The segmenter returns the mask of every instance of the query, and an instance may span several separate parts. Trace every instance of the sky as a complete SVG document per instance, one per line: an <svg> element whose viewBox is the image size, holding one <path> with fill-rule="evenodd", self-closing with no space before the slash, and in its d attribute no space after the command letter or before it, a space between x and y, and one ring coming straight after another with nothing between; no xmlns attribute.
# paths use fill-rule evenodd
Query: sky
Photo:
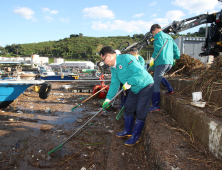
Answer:
<svg viewBox="0 0 222 170"><path fill-rule="evenodd" d="M66 38L69 38L71 34L77 34L81 33L85 36L94 37L123 36L138 34L145 34L149 31L152 24L159 24L163 27L173 22L196 16L202 14L219 12L222 8L222 3L217 0L138 0L134 1L130 0L114 0L110 1L94 0L6 0L0 0L1 4L0 17L1 24L0 25L0 46L4 47L7 45L18 44L35 43L49 41L55 41ZM181 34L185 34L188 32L195 32L199 30L199 26L180 33ZM207 26L203 24L202 26Z"/></svg>

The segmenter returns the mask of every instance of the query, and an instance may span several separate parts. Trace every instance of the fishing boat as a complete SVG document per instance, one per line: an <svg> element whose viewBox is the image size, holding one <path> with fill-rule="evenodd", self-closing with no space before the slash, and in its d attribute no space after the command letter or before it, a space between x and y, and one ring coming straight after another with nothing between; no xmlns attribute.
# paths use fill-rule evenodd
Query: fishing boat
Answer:
<svg viewBox="0 0 222 170"><path fill-rule="evenodd" d="M38 74L30 73L22 73L19 75L22 80L35 80L37 75Z"/></svg>
<svg viewBox="0 0 222 170"><path fill-rule="evenodd" d="M21 94L28 88L31 86L34 86L39 87L39 97L43 99L46 99L48 96L51 90L51 84L50 82L46 82L42 80L19 80L12 78L5 78L0 80L0 89L1 93L0 94L0 108L8 106L10 104Z"/></svg>
<svg viewBox="0 0 222 170"><path fill-rule="evenodd" d="M57 81L62 80L76 80L80 77L79 76L78 74L71 73L71 71L65 68L62 69L61 68L59 73L53 71L50 66L40 66L39 69L39 71L41 75L40 79L43 80L59 80Z"/></svg>

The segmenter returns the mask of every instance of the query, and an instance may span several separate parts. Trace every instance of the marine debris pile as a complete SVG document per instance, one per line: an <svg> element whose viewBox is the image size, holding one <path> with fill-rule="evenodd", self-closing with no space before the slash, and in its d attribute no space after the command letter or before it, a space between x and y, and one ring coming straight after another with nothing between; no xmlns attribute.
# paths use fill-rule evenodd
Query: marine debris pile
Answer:
<svg viewBox="0 0 222 170"><path fill-rule="evenodd" d="M202 91L202 92L207 89L207 92L213 89L220 90L222 86L222 56L218 56L214 61L212 65L208 68L204 67L206 66L198 60L188 58L187 55L183 55L182 54L181 59L179 59L174 69L176 70L177 67L177 69L182 67L182 63L184 63L185 66L183 70L180 71L186 75L193 75L190 77L194 79L194 83L192 85L192 91ZM196 77L192 76L195 75Z"/></svg>
<svg viewBox="0 0 222 170"><path fill-rule="evenodd" d="M191 82L188 86L177 93L176 96L181 97L181 98L191 100L191 96L192 92L202 92L203 94L203 101L207 102L207 106L208 106L212 107L214 111L214 115L221 117L222 117L222 115L219 111L221 108L222 110L220 96L217 94L220 94L222 90L222 56L218 56L211 65L209 68L205 67L200 64L197 61L189 59L186 60L187 56L183 55L180 60L176 63L176 67L173 69L176 70L175 68L180 69L182 66L182 62L183 60L185 66L183 70L182 69L180 74L187 75L192 75L188 78L190 78Z"/></svg>
<svg viewBox="0 0 222 170"><path fill-rule="evenodd" d="M168 71L169 76L194 76L198 75L199 72L206 69L206 66L200 60L193 58L188 55L184 54L183 53L180 57L180 59L176 60L176 62L175 66L173 66L169 72Z"/></svg>

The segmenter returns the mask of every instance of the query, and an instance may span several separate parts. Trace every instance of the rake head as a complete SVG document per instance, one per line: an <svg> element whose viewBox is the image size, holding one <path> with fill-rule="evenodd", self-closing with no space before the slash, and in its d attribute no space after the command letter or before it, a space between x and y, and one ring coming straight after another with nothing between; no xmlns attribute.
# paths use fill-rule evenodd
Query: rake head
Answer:
<svg viewBox="0 0 222 170"><path fill-rule="evenodd" d="M81 103L77 105L71 109L72 113L79 105L80 107Z"/></svg>
<svg viewBox="0 0 222 170"><path fill-rule="evenodd" d="M116 118L118 121L123 114L124 114L124 105L118 114L117 114Z"/></svg>

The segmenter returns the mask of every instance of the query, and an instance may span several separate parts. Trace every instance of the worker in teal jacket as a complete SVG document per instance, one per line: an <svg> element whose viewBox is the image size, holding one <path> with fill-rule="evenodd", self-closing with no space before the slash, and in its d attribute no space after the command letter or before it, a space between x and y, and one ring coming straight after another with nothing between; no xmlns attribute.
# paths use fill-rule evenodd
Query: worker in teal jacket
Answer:
<svg viewBox="0 0 222 170"><path fill-rule="evenodd" d="M145 69L145 62L144 58L139 55L138 53L138 49L134 47L130 49L130 54L134 56L134 58L135 56L137 60Z"/></svg>
<svg viewBox="0 0 222 170"><path fill-rule="evenodd" d="M139 63L140 63L143 68L145 68L145 61L138 53L138 49L134 47L130 49L130 54L134 56ZM121 102L120 106L117 107L122 108L125 104L127 97L129 93L129 90L127 90L121 93ZM122 87L123 84L119 85ZM117 51L116 49L115 51Z"/></svg>
<svg viewBox="0 0 222 170"><path fill-rule="evenodd" d="M180 52L178 47L172 38L172 37L162 31L160 25L156 24L153 24L150 30L154 37L154 51L151 58L149 66L154 70L154 92L152 98L152 105L150 109L148 110L151 112L156 111L160 111L159 102L160 104L160 83L161 83L167 88L168 92L165 93L168 94L173 94L174 90L170 84L164 76L164 74L168 72L172 67L173 63L174 64L175 60L180 58ZM159 57L157 56L159 52L160 52ZM161 53L160 51L162 49Z"/></svg>
<svg viewBox="0 0 222 170"><path fill-rule="evenodd" d="M100 52L101 59L103 60L105 64L111 67L111 74L112 74L110 87L105 100L103 104L103 108L107 107L107 105L117 92L121 82L124 90L130 89L129 94L124 107L124 113L125 127L124 131L116 134L117 137L130 137L130 139L125 142L125 145L129 146L133 145L138 142L139 137L143 128L149 108L149 104L152 97L153 89L153 79L151 75L141 66L134 56L127 54L118 55L111 47L107 46L102 48ZM134 124L134 113L137 112L135 127Z"/></svg>

